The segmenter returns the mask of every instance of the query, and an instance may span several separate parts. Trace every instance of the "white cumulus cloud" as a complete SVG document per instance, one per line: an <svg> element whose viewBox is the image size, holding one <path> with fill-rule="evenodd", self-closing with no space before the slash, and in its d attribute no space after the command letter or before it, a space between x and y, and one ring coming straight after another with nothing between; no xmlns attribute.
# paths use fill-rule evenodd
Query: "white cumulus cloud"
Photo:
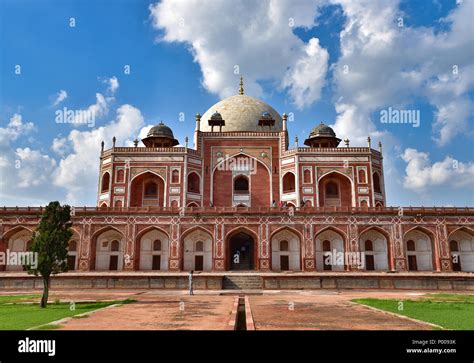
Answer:
<svg viewBox="0 0 474 363"><path fill-rule="evenodd" d="M76 110L75 113L73 124L76 125L88 124L94 126L97 118L101 117L108 113L108 100L100 93L96 93L96 103L89 106L86 109Z"/></svg>
<svg viewBox="0 0 474 363"><path fill-rule="evenodd" d="M57 94L56 93L55 99L53 103L53 106L56 106L63 101L68 97L68 95L66 91L61 89Z"/></svg>
<svg viewBox="0 0 474 363"><path fill-rule="evenodd" d="M323 0L294 0L228 1L224 0L182 1L165 0L150 6L151 17L154 28L160 31L159 41L170 42L179 42L187 44L196 62L200 65L203 76L202 84L209 91L223 98L238 93L238 79L235 70L244 76L246 93L258 97L264 93L258 81L272 81L278 89L287 88L291 98L298 108L306 107L318 100L325 82L328 58L328 52L321 47L317 38L313 38L306 43L294 34L295 27L314 27L319 5L327 2Z"/></svg>
<svg viewBox="0 0 474 363"><path fill-rule="evenodd" d="M112 94L114 94L117 90L119 88L119 84L118 80L116 76L114 76L110 78L105 80L105 83L108 84L108 89L106 90Z"/></svg>
<svg viewBox="0 0 474 363"><path fill-rule="evenodd" d="M24 123L22 119L22 115L16 113L10 118L6 127L0 128L0 149L9 146L10 142L14 141L20 137L26 135L35 129L34 123L30 122Z"/></svg>
<svg viewBox="0 0 474 363"><path fill-rule="evenodd" d="M469 186L474 187L474 163L464 163L447 156L444 160L433 163L430 162L429 153L419 151L411 148L407 148L402 155L402 159L407 163L406 170L406 174L404 180L404 186L409 189L420 191L433 186L448 186L457 188Z"/></svg>
<svg viewBox="0 0 474 363"><path fill-rule="evenodd" d="M36 129L33 122L24 122L21 114L14 114L10 119L6 127L0 127L0 204L9 204L10 199L15 201L22 200L26 205L37 204L41 204L44 202L40 197L47 196L50 188L51 174L54 170L56 163L54 159L38 150L35 150L28 147L23 148L19 147L16 148L12 145L17 141L27 137Z"/></svg>
<svg viewBox="0 0 474 363"><path fill-rule="evenodd" d="M346 19L340 38L341 46L341 56L333 67L334 83L338 97L336 108L338 115L335 125L335 131L341 135L361 141L379 127L378 121L370 118L371 114L387 107L400 108L412 108L415 98L423 97L435 107L435 119L431 121L431 115L422 114L421 118L422 122L433 122L434 137L441 146L451 141L455 136L468 131L468 121L472 119L473 101L469 94L474 84L474 59L472 51L474 42L474 32L472 27L473 1L466 1L457 5L443 21L449 25L446 31L435 32L431 27L411 27L408 19L399 8L399 1L380 1L362 0L358 1L332 0L333 3L341 5ZM404 26L398 26L401 18ZM411 127L406 125L399 127Z"/></svg>
<svg viewBox="0 0 474 363"><path fill-rule="evenodd" d="M106 148L111 146L112 138L115 136L117 140L117 145L122 145L133 135L137 134L144 125L144 120L140 110L130 105L126 104L118 107L116 119L111 121L105 125L89 131L72 130L66 138L60 139L57 144L70 149L71 151L68 155L61 159L58 166L53 175L53 181L54 185L63 188L67 191L66 199L68 203L76 204L81 203L86 203L89 205L94 205L97 192L97 182L99 175L99 167L100 145L102 140L106 143Z"/></svg>

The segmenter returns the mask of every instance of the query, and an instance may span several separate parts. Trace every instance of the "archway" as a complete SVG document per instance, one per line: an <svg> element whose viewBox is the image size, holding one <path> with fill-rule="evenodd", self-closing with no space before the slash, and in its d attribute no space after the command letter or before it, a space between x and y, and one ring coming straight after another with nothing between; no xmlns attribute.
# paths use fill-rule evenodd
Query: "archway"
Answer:
<svg viewBox="0 0 474 363"><path fill-rule="evenodd" d="M200 192L200 176L195 172L190 172L188 175L188 182L187 186L188 190L186 190L190 193L194 193L199 194Z"/></svg>
<svg viewBox="0 0 474 363"><path fill-rule="evenodd" d="M165 184L162 178L155 174L150 172L146 172L139 175L133 179L131 184L130 205L131 207L154 206L164 207L164 194Z"/></svg>
<svg viewBox="0 0 474 363"><path fill-rule="evenodd" d="M467 229L459 229L450 235L449 239L449 243L453 266L453 271L463 271L474 272L474 234Z"/></svg>
<svg viewBox="0 0 474 363"><path fill-rule="evenodd" d="M25 228L20 228L17 232L13 233L10 238L7 239L8 243L7 242L7 247L10 253L12 252L17 253L23 253L28 251L28 246L31 241L32 237L32 232ZM21 271L24 269L21 263L20 256L16 264L10 264L10 261L6 261L5 271Z"/></svg>
<svg viewBox="0 0 474 363"><path fill-rule="evenodd" d="M137 247L139 250L139 270L161 270L166 271L168 270L169 252L169 238L164 232L155 228L153 228L140 235L137 241Z"/></svg>
<svg viewBox="0 0 474 363"><path fill-rule="evenodd" d="M239 204L243 204L249 207L271 207L272 192L271 172L266 165L253 157L243 154L238 154L221 161L214 169L211 176L212 194L212 202L214 207L223 207L236 206ZM237 186L234 182L237 181Z"/></svg>
<svg viewBox="0 0 474 363"><path fill-rule="evenodd" d="M109 191L110 185L110 176L109 172L105 172L102 176L101 189L101 193L104 193Z"/></svg>
<svg viewBox="0 0 474 363"><path fill-rule="evenodd" d="M67 257L68 271L72 271L77 270L78 264L78 257L79 245L80 237L78 233L74 230L73 234L68 244L68 255Z"/></svg>
<svg viewBox="0 0 474 363"><path fill-rule="evenodd" d="M359 240L360 251L365 253L365 270L372 271L370 270L379 271L385 271L389 269L388 258L388 242L387 237L375 228L370 228L372 229L367 230L360 235Z"/></svg>
<svg viewBox="0 0 474 363"><path fill-rule="evenodd" d="M209 232L206 232L200 228L192 231L184 236L183 241L184 248L183 261L183 269L188 271L192 270L197 271L212 271L212 237Z"/></svg>
<svg viewBox="0 0 474 363"><path fill-rule="evenodd" d="M279 271L297 271L301 270L301 249L299 236L295 233L288 229L284 229L277 232L271 237L272 255L272 270Z"/></svg>
<svg viewBox="0 0 474 363"><path fill-rule="evenodd" d="M381 179L379 174L378 172L374 172L373 175L373 180L374 192L377 193L382 193L381 183Z"/></svg>
<svg viewBox="0 0 474 363"><path fill-rule="evenodd" d="M295 175L291 172L287 172L283 177L282 181L283 189L283 193L290 193L295 192Z"/></svg>
<svg viewBox="0 0 474 363"><path fill-rule="evenodd" d="M325 229L317 235L315 240L316 262L317 270L324 271L345 271L345 258L344 254L345 250L344 245L344 238L342 234L332 229Z"/></svg>
<svg viewBox="0 0 474 363"><path fill-rule="evenodd" d="M434 266L433 259L433 255L432 238L422 230L414 229L406 233L404 237L404 241L407 261L409 271L432 271Z"/></svg>
<svg viewBox="0 0 474 363"><path fill-rule="evenodd" d="M120 232L112 228L110 228L102 231L93 236L92 250L94 251L94 255L90 256L93 263L92 269L99 270L122 270L124 263L123 259L124 255L124 237Z"/></svg>
<svg viewBox="0 0 474 363"><path fill-rule="evenodd" d="M250 234L246 232L241 230L236 232L229 237L228 242L228 252L229 270L236 270L240 271L245 270L255 270L255 253L256 253L254 237Z"/></svg>
<svg viewBox="0 0 474 363"><path fill-rule="evenodd" d="M325 175L318 181L319 197L319 202L321 207L327 206L328 207L351 207L353 203L352 199L352 187L351 180L346 176L338 172L332 172Z"/></svg>

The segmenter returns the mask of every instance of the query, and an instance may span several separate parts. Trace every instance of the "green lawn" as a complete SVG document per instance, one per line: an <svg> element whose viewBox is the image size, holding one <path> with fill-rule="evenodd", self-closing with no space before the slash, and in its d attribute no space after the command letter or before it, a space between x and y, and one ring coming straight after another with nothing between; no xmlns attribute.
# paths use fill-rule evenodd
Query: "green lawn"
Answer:
<svg viewBox="0 0 474 363"><path fill-rule="evenodd" d="M12 303L25 302L39 302L41 298L41 294L24 294L20 295L0 295L0 304Z"/></svg>
<svg viewBox="0 0 474 363"><path fill-rule="evenodd" d="M24 301L13 296L9 299L2 295L3 299L0 303L0 330L22 330L35 327L68 317L88 312L114 304L121 303L127 303L130 301L117 301L78 303L75 304L75 310L70 310L70 303L51 303L44 309L40 308L38 304L31 304L17 303L9 304L13 301ZM54 328L54 325L48 328Z"/></svg>
<svg viewBox="0 0 474 363"><path fill-rule="evenodd" d="M474 330L474 295L452 294L429 294L416 300L398 300L376 299L370 298L352 300L355 302L398 314L435 324L441 326L446 329L459 330ZM403 309L399 310L401 301L403 302Z"/></svg>

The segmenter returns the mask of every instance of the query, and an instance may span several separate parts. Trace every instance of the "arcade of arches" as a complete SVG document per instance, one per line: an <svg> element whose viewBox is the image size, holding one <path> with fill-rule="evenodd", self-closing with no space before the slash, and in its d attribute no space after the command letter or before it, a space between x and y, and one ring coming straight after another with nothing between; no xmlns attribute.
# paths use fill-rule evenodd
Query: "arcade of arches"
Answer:
<svg viewBox="0 0 474 363"><path fill-rule="evenodd" d="M123 230L110 227L99 229L92 237L89 249L85 250L81 234L75 231L69 245L68 262L69 270L119 271L124 270L159 271L193 270L202 271L234 270L238 271L261 270L284 271L352 271L356 270L377 271L399 270L418 271L440 271L443 267L443 260L436 258L437 251L435 234L430 230L416 227L405 232L398 253L387 230L377 227L370 227L360 231L355 245L348 242L346 230L330 227L316 229L312 243L303 237L303 231L287 227L281 227L269 235L267 243L258 242L259 231L240 227L227 232L225 238L215 238L215 229L202 227L191 228L183 232L178 245L171 244L167 226L161 227L147 227L137 234L130 247ZM446 242L452 271L474 272L474 234L470 229L460 228L449 234L449 243ZM15 252L27 251L31 243L32 231L25 228L17 228L3 236L0 245L0 252L8 250ZM364 257L364 264L356 267L348 264L345 258L345 252L358 252ZM3 266L2 270L11 271L21 271L23 266ZM84 258L91 262L84 268ZM401 260L405 268L399 264Z"/></svg>
<svg viewBox="0 0 474 363"><path fill-rule="evenodd" d="M175 139L172 129L161 122L151 128L141 143L136 139L133 147L116 145L115 135L109 135L113 146L106 150L102 141L97 178L97 204L93 207L76 207L73 222L74 235L69 245L68 266L79 271L189 271L257 270L262 271L393 271L474 271L474 208L444 208L408 207L402 211L395 207L387 207L383 164L382 143L374 149L369 136L366 145L350 145L349 139L342 141L331 127L315 120L302 121L315 123L304 142L292 141L288 128L289 116L276 110L265 102L244 94L243 82L237 94L219 101L202 114L196 114L192 141ZM43 209L39 207L0 207L0 252L26 252ZM345 258L351 254L363 256L363 263L356 265ZM0 264L0 270L21 270L22 266L8 266ZM131 140L139 135L130 135Z"/></svg>

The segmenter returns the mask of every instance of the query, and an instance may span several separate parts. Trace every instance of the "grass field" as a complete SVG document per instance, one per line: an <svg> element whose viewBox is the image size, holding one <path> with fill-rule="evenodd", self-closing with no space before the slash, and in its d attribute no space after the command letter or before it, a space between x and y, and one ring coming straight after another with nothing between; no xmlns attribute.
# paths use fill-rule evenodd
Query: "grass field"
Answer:
<svg viewBox="0 0 474 363"><path fill-rule="evenodd" d="M474 330L474 295L454 294L428 294L415 300L398 300L376 299L369 298L365 299L357 299L352 301L373 307L438 325L446 329L457 330Z"/></svg>
<svg viewBox="0 0 474 363"><path fill-rule="evenodd" d="M0 296L0 330L22 330L35 327L68 317L88 312L119 303L128 303L128 300L122 301L93 302L81 303L76 303L72 311L69 303L49 303L47 308L44 309L40 308L38 302L41 295L12 295L10 296ZM41 329L54 329L59 327L52 325L47 325ZM36 303L24 303L32 301Z"/></svg>
<svg viewBox="0 0 474 363"><path fill-rule="evenodd" d="M37 294L23 294L21 295L0 295L0 304L16 303L23 302L39 302L41 298L41 295Z"/></svg>

